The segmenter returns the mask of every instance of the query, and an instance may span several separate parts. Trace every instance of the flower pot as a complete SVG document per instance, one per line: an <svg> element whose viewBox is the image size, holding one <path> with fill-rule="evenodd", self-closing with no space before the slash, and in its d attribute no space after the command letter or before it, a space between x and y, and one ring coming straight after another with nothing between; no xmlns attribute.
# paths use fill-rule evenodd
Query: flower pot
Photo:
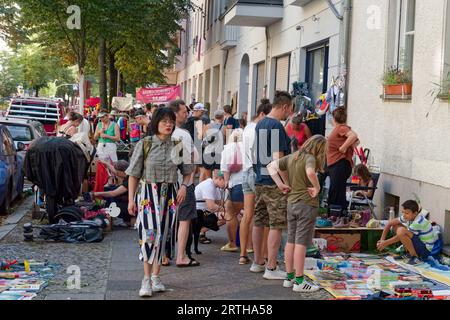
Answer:
<svg viewBox="0 0 450 320"><path fill-rule="evenodd" d="M386 85L384 85L385 96L386 95L411 95L412 93L412 83L408 83L408 84Z"/></svg>

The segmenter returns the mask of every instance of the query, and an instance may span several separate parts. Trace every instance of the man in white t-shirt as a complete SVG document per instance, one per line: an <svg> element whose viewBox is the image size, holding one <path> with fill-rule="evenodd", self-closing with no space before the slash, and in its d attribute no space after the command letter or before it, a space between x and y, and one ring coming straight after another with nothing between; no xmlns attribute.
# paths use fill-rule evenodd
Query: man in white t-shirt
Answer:
<svg viewBox="0 0 450 320"><path fill-rule="evenodd" d="M253 121L246 126L243 133L243 144L244 148L243 157L243 176L242 187L244 195L244 215L240 224L240 241L241 251L239 263L241 265L249 263L247 248L250 248L249 241L250 228L253 219L255 207L255 183L256 175L252 166L256 163L256 148L255 144L256 136L256 129L257 123L270 113L272 107L269 100L262 100L260 105L257 110L257 114ZM267 233L266 231L264 243L267 244ZM264 246L266 252L268 246Z"/></svg>
<svg viewBox="0 0 450 320"><path fill-rule="evenodd" d="M186 256L186 246L189 234L191 220L197 218L196 202L194 180L194 172L191 176L189 183L183 185L183 178L179 172L179 189L178 193L184 194L185 199L183 203L178 207L177 212L179 224L178 233L178 245L176 266L181 267L199 266L198 262ZM176 128L172 135L172 139L181 140L182 148L182 159L183 163L193 164L198 155L191 136L187 130L180 128L186 123L188 116L187 108L184 101L178 100L170 103L169 107L176 114Z"/></svg>
<svg viewBox="0 0 450 320"><path fill-rule="evenodd" d="M206 180L197 185L195 189L195 195L197 203L197 215L203 214L203 211L206 211L217 214L220 216L223 212L223 197L225 190L226 184L223 172L216 170L213 173L213 177ZM200 234L200 241L203 243L211 243L210 239L206 238L205 229L201 229L203 233Z"/></svg>

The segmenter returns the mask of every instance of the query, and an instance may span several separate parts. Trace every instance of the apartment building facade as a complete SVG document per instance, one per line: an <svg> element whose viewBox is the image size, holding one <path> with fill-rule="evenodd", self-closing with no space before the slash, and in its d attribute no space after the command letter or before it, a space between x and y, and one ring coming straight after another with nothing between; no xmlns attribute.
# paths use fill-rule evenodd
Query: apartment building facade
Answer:
<svg viewBox="0 0 450 320"><path fill-rule="evenodd" d="M450 52L450 0L359 0L353 2L353 14L348 85L349 90L348 97L349 122L358 133L364 146L370 148L372 156L372 163L380 166L382 174L377 193L377 204L383 209L390 206L398 207L402 203L417 196L424 208L430 211L431 219L444 228L445 243L450 243L450 139L450 106L448 101ZM384 71L394 66L412 73L412 95L389 96L384 94L382 79ZM442 91L443 96L437 96L437 91ZM438 90L437 84L442 85L442 89Z"/></svg>
<svg viewBox="0 0 450 320"><path fill-rule="evenodd" d="M310 0L195 0L194 5L198 8L182 24L184 31L180 36L181 54L176 68L178 72L178 83L182 88L184 99L190 103L194 100L208 103L213 111L227 104L234 105L236 113L248 112L249 117L254 114L259 102L263 97L272 98L276 90L292 91L292 82L309 82L314 99L326 90L332 78L339 74L340 61L342 21L333 13L332 6L336 13L341 12L344 1Z"/></svg>

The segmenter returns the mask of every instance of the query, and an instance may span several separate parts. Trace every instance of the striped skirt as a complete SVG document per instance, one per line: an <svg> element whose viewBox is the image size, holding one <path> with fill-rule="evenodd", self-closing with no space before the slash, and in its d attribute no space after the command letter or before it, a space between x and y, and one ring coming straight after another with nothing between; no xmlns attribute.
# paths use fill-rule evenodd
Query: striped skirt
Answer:
<svg viewBox="0 0 450 320"><path fill-rule="evenodd" d="M138 215L137 219L139 236L140 252L139 260L151 264L155 263L159 265L162 263L162 259L165 253L166 243L170 241L172 248L175 242L173 235L176 224L176 198L177 190L175 184L161 183L157 183L151 184L141 183L137 198Z"/></svg>

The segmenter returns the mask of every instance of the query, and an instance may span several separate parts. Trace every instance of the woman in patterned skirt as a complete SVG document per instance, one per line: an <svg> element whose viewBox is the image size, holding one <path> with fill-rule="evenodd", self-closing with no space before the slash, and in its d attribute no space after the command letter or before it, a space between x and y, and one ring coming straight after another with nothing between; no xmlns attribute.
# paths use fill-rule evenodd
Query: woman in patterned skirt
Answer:
<svg viewBox="0 0 450 320"><path fill-rule="evenodd" d="M129 175L129 213L133 216L137 215L140 249L140 260L144 262L144 276L140 293L140 297L150 297L153 292L164 291L165 289L158 275L165 250L166 242L170 239L176 224L176 207L185 200L186 192L186 186L195 167L193 164L185 164L181 162L183 144L173 140L171 136L175 128L176 115L169 108L162 108L157 111L152 120L151 126L155 135L144 139L138 143L133 154L130 165L126 173ZM178 177L177 170L180 170L184 178L181 186L177 185Z"/></svg>

